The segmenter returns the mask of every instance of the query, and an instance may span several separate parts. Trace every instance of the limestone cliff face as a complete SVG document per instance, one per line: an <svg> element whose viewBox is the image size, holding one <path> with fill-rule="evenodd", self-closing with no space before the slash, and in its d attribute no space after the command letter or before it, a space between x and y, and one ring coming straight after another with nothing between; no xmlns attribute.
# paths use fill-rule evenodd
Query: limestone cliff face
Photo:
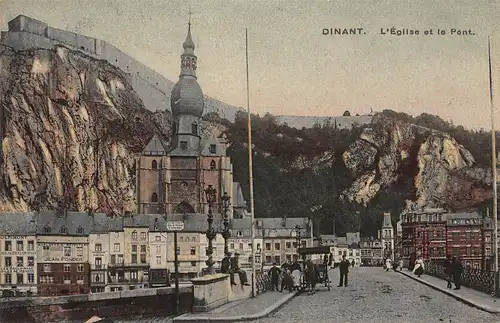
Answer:
<svg viewBox="0 0 500 323"><path fill-rule="evenodd" d="M345 165L354 175L355 179L350 188L343 192L343 197L350 201L365 204L374 198L380 190L389 187L404 177L412 178L415 189L415 201L417 205L450 207L455 208L469 207L482 202L490 197L488 185L491 181L488 170L474 167L475 161L471 153L458 143L448 134L434 131L407 123L378 116L370 128L365 129L357 140L344 152L343 157ZM408 175L408 170L415 173Z"/></svg>
<svg viewBox="0 0 500 323"><path fill-rule="evenodd" d="M52 50L36 50L17 52L0 47L0 100L4 118L4 136L2 146L3 162L0 180L0 211L23 211L63 207L73 210L85 211L98 210L108 212L135 211L135 160L154 133L158 134L167 141L170 130L170 114L166 112L153 113L143 108L142 102L133 91L126 76L122 72L103 61L98 61L63 47L56 47Z"/></svg>

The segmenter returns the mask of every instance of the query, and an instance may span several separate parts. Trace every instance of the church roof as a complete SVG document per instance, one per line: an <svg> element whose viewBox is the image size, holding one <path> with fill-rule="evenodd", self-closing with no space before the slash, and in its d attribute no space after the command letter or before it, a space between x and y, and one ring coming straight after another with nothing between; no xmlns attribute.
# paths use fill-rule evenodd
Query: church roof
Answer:
<svg viewBox="0 0 500 323"><path fill-rule="evenodd" d="M201 118L204 110L204 96L202 90L195 77L185 75L180 77L178 81L174 86L171 93L171 107L173 115L192 115Z"/></svg>
<svg viewBox="0 0 500 323"><path fill-rule="evenodd" d="M232 203L234 207L246 207L246 202L245 200L242 192L241 185L239 182L233 182L233 195L232 199L233 199Z"/></svg>
<svg viewBox="0 0 500 323"><path fill-rule="evenodd" d="M143 151L143 155L145 155L162 156L167 155L167 151L158 136L155 134L146 146Z"/></svg>

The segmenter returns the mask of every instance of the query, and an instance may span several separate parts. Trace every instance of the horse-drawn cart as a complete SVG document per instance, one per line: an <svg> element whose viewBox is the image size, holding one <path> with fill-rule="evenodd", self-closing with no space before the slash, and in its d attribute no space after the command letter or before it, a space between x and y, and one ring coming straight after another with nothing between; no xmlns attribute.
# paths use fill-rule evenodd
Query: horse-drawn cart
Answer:
<svg viewBox="0 0 500 323"><path fill-rule="evenodd" d="M330 292L332 284L328 274L328 264L323 261L325 255L329 259L330 252L330 248L326 246L317 246L319 247L299 248L298 253L303 258L307 258L307 256L316 255L322 255L321 259L321 263L314 264L311 260L306 260L304 263L304 279L302 285L304 289L309 289L310 292L314 293L315 289L315 284L324 285Z"/></svg>

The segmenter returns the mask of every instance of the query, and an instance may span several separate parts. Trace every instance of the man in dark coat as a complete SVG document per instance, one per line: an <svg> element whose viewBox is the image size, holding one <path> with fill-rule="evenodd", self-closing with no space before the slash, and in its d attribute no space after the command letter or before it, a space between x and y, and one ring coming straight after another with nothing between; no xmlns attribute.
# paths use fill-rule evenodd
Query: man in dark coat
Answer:
<svg viewBox="0 0 500 323"><path fill-rule="evenodd" d="M236 285L236 283L234 281L234 274L231 269L231 253L227 252L221 262L221 273L228 274L230 275L230 281L232 285Z"/></svg>
<svg viewBox="0 0 500 323"><path fill-rule="evenodd" d="M247 276L246 272L242 270L241 269L239 266L239 253L237 252L233 255L235 256L231 258L231 269L232 273L236 273L238 274L240 279L240 283L243 285L250 286L249 282L248 284Z"/></svg>
<svg viewBox="0 0 500 323"><path fill-rule="evenodd" d="M351 263L347 260L345 254L344 256L343 254L342 259L339 265L340 277L340 279L338 287L342 287L343 286L347 287L348 283L348 275L350 264Z"/></svg>
<svg viewBox="0 0 500 323"><path fill-rule="evenodd" d="M277 291L282 291L278 289L279 283L279 279L281 271L276 265L276 263L273 263L273 265L271 269L269 270L268 275L270 276L271 282L271 286L273 292L276 288Z"/></svg>
<svg viewBox="0 0 500 323"><path fill-rule="evenodd" d="M448 256L443 265L444 269L444 273L447 279L447 288L452 288L453 274L453 261Z"/></svg>
<svg viewBox="0 0 500 323"><path fill-rule="evenodd" d="M455 285L455 290L459 290L461 286L461 277L463 270L463 266L461 262L457 257L453 257L453 262L452 260L453 266L452 264L453 272L453 277Z"/></svg>

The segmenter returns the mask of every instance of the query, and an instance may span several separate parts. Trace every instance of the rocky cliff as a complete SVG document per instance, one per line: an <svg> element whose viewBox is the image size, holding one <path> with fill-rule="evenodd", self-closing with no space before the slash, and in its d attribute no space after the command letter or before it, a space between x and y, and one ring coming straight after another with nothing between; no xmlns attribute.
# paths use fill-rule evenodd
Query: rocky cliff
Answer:
<svg viewBox="0 0 500 323"><path fill-rule="evenodd" d="M124 73L105 62L95 60L61 46L50 50L36 50L17 52L0 47L0 100L3 113L3 129L4 135L2 149L3 164L0 181L0 211L22 211L63 207L81 211L95 210L121 212L135 209L134 179L135 175L134 157L138 155L155 132L167 140L170 126L168 113L153 113L143 108L142 103L132 89Z"/></svg>
<svg viewBox="0 0 500 323"><path fill-rule="evenodd" d="M352 202L360 203L365 205L375 197L381 189L386 188L405 178L412 180L415 191L415 203L420 206L439 207L448 207L454 209L460 209L472 207L481 203L491 197L491 170L484 168L476 167L474 158L472 154L447 133L432 130L409 123L379 116L375 120L373 125L363 130L358 140L352 143L343 154L343 159L346 166L356 178L350 187L343 192L343 197Z"/></svg>

